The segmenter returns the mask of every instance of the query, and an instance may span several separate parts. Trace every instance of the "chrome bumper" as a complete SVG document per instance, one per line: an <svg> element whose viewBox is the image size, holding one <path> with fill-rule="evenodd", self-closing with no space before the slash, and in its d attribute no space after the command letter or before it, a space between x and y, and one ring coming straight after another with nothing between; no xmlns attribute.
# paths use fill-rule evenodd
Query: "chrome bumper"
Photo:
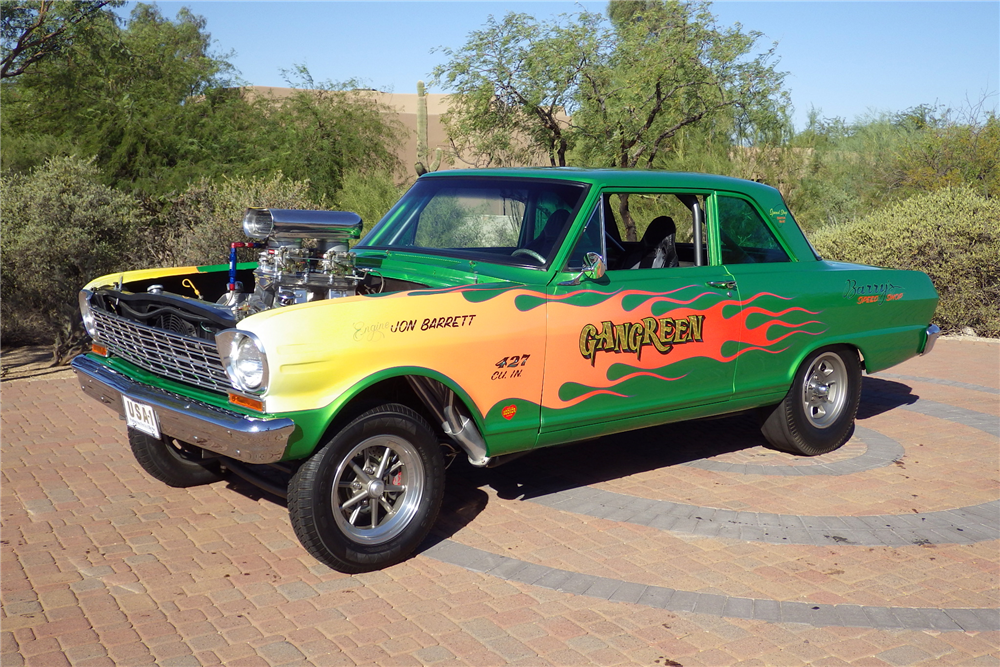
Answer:
<svg viewBox="0 0 1000 667"><path fill-rule="evenodd" d="M291 419L257 419L173 395L153 387L141 384L80 354L73 360L72 365L84 393L106 405L124 417L123 394L136 401L152 406L158 418L161 433L219 454L248 463L269 463L281 460L295 425Z"/></svg>
<svg viewBox="0 0 1000 667"><path fill-rule="evenodd" d="M926 331L926 341L923 349L920 354L922 356L930 353L932 350L936 341L941 334L941 329L936 325L929 325Z"/></svg>

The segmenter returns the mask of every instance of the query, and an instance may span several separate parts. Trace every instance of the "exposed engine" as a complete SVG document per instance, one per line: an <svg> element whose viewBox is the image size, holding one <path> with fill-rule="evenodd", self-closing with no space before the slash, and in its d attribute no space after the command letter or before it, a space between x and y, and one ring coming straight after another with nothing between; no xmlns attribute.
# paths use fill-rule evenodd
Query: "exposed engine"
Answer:
<svg viewBox="0 0 1000 667"><path fill-rule="evenodd" d="M242 225L252 242L231 243L228 279L225 271L212 270L154 276L124 281L124 274L116 284L80 291L80 306L85 326L98 347L158 375L223 393L231 391L233 384L219 358L215 337L221 332L235 328L240 319L259 312L278 307L371 292L420 286L355 269L355 255L348 250L348 240L359 238L363 222L357 214L345 212L268 209L248 209ZM237 257L241 249L259 250L258 265L239 264ZM253 281L252 289L243 286Z"/></svg>
<svg viewBox="0 0 1000 667"><path fill-rule="evenodd" d="M230 279L227 292L217 303L229 308L236 320L271 308L354 295L363 276L355 267L355 255L348 250L348 242L361 236L362 220L357 214L348 212L275 209L248 209L243 221L243 230L254 242L232 244L230 256ZM237 249L247 247L260 249L258 266L254 271L255 287L251 293L237 279L236 263Z"/></svg>
<svg viewBox="0 0 1000 667"><path fill-rule="evenodd" d="M377 271L356 268L355 254L349 251L348 241L361 237L361 217L351 212L272 209L247 209L242 226L250 241L231 243L228 279L225 270L144 278L81 292L81 310L92 336L103 339L112 350L149 369L161 368L150 361L147 366L139 360L139 350L149 348L150 342L135 343L142 335L156 336L152 331L164 331L213 342L217 333L234 327L245 317L274 308L348 296L427 287L421 284L385 277ZM239 253L256 250L256 268L239 262ZM136 330L130 323L143 325L149 329Z"/></svg>

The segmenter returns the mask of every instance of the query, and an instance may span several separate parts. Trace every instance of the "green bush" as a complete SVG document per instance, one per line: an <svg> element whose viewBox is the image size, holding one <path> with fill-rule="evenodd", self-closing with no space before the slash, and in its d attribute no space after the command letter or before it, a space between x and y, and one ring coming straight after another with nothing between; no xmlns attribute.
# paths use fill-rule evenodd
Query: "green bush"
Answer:
<svg viewBox="0 0 1000 667"><path fill-rule="evenodd" d="M392 173L387 171L376 171L372 173L363 173L359 171L353 171L345 174L343 186L336 196L336 207L340 210L356 212L361 216L364 224L363 233L370 231L398 200L406 188L397 186Z"/></svg>
<svg viewBox="0 0 1000 667"><path fill-rule="evenodd" d="M810 236L813 244L824 258L897 268L922 270L930 276L941 298L933 320L946 332L970 327L980 336L1000 337L1000 200L985 197L967 188L944 188L930 193L918 195L884 208L849 223L826 227Z"/></svg>
<svg viewBox="0 0 1000 667"><path fill-rule="evenodd" d="M322 208L323 202L315 203L309 198L309 181L296 181L286 178L280 172L272 178L235 178L212 182L206 180L190 185L182 195L163 201L156 217L156 224L145 233L141 264L146 267L220 264L228 261L230 243L247 241L241 226L246 207L261 207L287 209L305 209Z"/></svg>
<svg viewBox="0 0 1000 667"><path fill-rule="evenodd" d="M3 233L0 239L0 282L3 298L0 304L0 324L5 345L53 343L54 361L60 362L83 337L77 294L86 282L97 276L134 267L136 233L145 219L140 204L132 197L100 183L101 175L91 161L73 157L55 157L27 175L4 174L0 181L0 218L3 222Z"/></svg>

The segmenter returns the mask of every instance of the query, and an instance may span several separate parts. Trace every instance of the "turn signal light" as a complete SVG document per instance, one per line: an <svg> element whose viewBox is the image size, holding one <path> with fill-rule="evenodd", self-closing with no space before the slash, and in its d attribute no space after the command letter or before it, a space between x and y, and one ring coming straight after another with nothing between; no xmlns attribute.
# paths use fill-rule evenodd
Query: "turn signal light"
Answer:
<svg viewBox="0 0 1000 667"><path fill-rule="evenodd" d="M92 353L105 357L108 357L109 355L108 349L104 346L96 343L92 343Z"/></svg>
<svg viewBox="0 0 1000 667"><path fill-rule="evenodd" d="M229 402L236 405L260 412L265 412L264 401L257 399L230 392L228 395Z"/></svg>

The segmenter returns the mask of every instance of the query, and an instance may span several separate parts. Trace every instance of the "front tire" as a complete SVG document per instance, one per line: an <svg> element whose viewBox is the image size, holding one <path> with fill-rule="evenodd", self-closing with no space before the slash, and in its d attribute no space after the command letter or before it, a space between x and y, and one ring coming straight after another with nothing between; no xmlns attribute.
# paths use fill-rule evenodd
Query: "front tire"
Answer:
<svg viewBox="0 0 1000 667"><path fill-rule="evenodd" d="M137 461L146 472L158 480L172 487L183 488L212 483L222 479L215 462L201 462L201 449L165 436L161 439L156 439L147 434L132 428L128 428L128 437L130 446Z"/></svg>
<svg viewBox="0 0 1000 667"><path fill-rule="evenodd" d="M807 357L796 373L792 386L784 400L773 409L763 422L761 431L774 448L791 453L812 456L831 452L843 445L852 435L861 392L861 370L857 351L847 346L837 346L818 350Z"/></svg>
<svg viewBox="0 0 1000 667"><path fill-rule="evenodd" d="M438 515L444 491L444 463L440 445L431 429L420 415L403 405L386 404L362 414L336 435L320 450L298 468L288 486L288 505L292 526L298 538L311 555L334 569L346 573L356 573L383 568L407 558L428 534Z"/></svg>

